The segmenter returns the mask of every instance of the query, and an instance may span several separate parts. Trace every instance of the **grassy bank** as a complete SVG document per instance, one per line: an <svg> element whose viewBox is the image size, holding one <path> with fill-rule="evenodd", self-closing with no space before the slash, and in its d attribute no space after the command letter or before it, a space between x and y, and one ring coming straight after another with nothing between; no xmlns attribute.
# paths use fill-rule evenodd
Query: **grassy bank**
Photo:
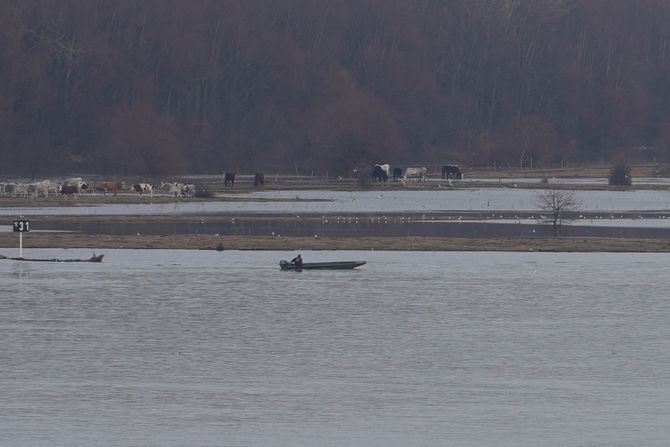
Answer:
<svg viewBox="0 0 670 447"><path fill-rule="evenodd" d="M629 239L624 240L602 239L477 239L422 237L376 237L354 238L350 237L328 238L253 236L178 235L150 236L83 235L74 234L31 233L24 238L24 248L67 248L118 249L122 248L143 249L214 249L220 245L226 250L277 250L286 251L309 250L402 250L429 251L543 251L571 252L670 252L670 241ZM0 248L13 249L18 247L18 234L0 234Z"/></svg>

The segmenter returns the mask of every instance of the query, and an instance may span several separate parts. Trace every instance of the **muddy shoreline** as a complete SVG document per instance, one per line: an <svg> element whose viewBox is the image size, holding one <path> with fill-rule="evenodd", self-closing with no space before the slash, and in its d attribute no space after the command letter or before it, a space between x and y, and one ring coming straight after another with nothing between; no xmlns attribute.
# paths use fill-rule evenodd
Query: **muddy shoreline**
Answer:
<svg viewBox="0 0 670 447"><path fill-rule="evenodd" d="M214 250L218 247L224 250L279 250L286 251L309 250L395 250L434 251L511 251L588 252L670 252L670 240L629 239L622 240L612 239L557 238L519 239L478 239L422 237L316 237L250 236L184 235L90 235L59 233L29 233L23 240L24 249L37 248L150 249L195 249ZM18 248L18 235L12 233L0 234L0 246L4 251Z"/></svg>

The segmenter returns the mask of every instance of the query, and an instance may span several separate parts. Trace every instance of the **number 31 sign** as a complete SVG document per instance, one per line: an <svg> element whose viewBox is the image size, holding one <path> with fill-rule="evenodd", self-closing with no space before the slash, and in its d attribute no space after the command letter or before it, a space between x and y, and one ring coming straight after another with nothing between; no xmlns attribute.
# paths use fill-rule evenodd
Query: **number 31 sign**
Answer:
<svg viewBox="0 0 670 447"><path fill-rule="evenodd" d="M15 232L19 232L21 233L30 231L30 221L26 220L19 220L17 221L13 221L13 231Z"/></svg>

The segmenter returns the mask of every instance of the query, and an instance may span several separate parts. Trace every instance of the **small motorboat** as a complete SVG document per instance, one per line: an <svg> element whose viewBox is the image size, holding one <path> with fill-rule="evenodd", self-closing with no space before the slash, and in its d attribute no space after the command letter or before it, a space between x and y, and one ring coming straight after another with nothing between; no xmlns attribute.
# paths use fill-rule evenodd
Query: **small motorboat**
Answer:
<svg viewBox="0 0 670 447"><path fill-rule="evenodd" d="M294 263L284 260L279 263L281 270L306 270L329 269L334 269L338 270L351 269L364 265L367 261L345 261L325 262L303 263L301 267L297 267Z"/></svg>

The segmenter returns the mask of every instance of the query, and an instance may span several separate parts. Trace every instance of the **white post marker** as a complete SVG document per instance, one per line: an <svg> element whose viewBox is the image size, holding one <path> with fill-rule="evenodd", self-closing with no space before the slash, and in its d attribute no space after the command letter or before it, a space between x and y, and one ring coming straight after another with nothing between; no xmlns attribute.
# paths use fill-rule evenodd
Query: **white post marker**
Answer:
<svg viewBox="0 0 670 447"><path fill-rule="evenodd" d="M23 258L22 246L23 232L30 232L30 220L25 220L20 218L20 220L13 221L13 232L19 232L19 257Z"/></svg>

